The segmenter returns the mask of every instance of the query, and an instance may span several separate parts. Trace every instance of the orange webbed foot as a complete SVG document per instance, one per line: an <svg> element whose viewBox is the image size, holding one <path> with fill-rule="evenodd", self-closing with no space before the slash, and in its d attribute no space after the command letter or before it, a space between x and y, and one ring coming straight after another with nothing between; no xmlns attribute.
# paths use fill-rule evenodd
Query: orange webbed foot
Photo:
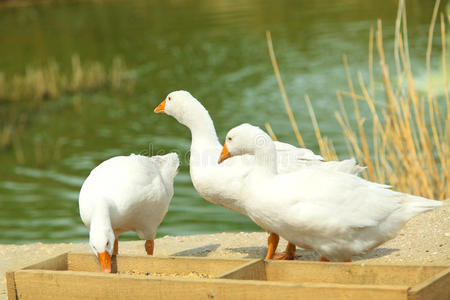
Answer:
<svg viewBox="0 0 450 300"><path fill-rule="evenodd" d="M295 256L290 255L292 254L284 253L278 253L277 255L276 253L272 259L277 260L294 260L295 258Z"/></svg>
<svg viewBox="0 0 450 300"><path fill-rule="evenodd" d="M296 246L290 242L288 242L288 244L286 248L285 253L280 254L276 254L273 259L278 260L294 260L296 256Z"/></svg>

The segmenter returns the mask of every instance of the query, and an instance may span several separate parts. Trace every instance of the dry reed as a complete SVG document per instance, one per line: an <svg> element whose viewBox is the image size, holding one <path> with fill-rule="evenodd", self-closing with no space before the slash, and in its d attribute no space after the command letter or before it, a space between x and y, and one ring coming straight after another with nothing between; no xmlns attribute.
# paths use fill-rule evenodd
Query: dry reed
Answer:
<svg viewBox="0 0 450 300"><path fill-rule="evenodd" d="M114 90L118 90L124 88L128 90L132 89L134 82L124 62L119 58L115 58L109 70L99 62L82 63L79 56L76 53L71 60L71 73L67 74L61 70L59 64L54 61L50 61L47 65L40 67L28 67L24 74L16 74L7 79L6 75L0 72L0 102L26 100L38 101L46 99L55 98L65 94L72 94L80 92L87 92L105 88L110 88Z"/></svg>
<svg viewBox="0 0 450 300"><path fill-rule="evenodd" d="M369 35L369 82L366 83L361 73L357 73L357 83L352 78L346 56L344 56L344 65L348 82L348 91L336 91L340 110L335 113L338 122L341 126L350 155L355 156L360 163L368 167L363 175L366 179L382 183L389 183L397 190L435 199L446 199L450 197L450 107L446 53L445 15L441 14L440 19L443 90L444 97L437 97L430 79L433 36L440 0L436 0L429 28L426 58L427 91L423 96L417 88L411 69L408 46L406 19L406 8L404 0L400 0L395 29L394 55L397 73L394 81L391 77L384 53L381 20L378 20L375 35L372 28ZM327 159L338 159L332 144L320 131L311 102L306 95L306 102L321 153ZM269 53L291 123L295 122L283 86L273 51L270 33L267 33ZM377 99L374 88L374 45L377 52L385 99ZM348 118L350 113L345 107L343 97L351 98L353 106L353 119ZM367 105L370 113L366 121L360 112L360 105ZM297 126L293 126L296 135L301 136Z"/></svg>
<svg viewBox="0 0 450 300"><path fill-rule="evenodd" d="M81 103L80 93L96 91L101 89L124 90L130 92L134 86L134 80L124 62L119 58L114 59L109 69L98 62L82 63L79 56L76 54L71 57L71 72L62 72L59 65L53 61L42 67L28 67L24 74L16 74L7 79L5 74L0 72L0 103L4 102L23 101L34 103L68 94L73 95L74 109L79 111ZM0 121L0 150L12 149L18 163L24 164L26 159L21 141L25 131L23 118L13 114L8 119ZM44 143L38 139L33 145L35 160L38 165L42 165L51 160L59 160L62 144L60 140Z"/></svg>

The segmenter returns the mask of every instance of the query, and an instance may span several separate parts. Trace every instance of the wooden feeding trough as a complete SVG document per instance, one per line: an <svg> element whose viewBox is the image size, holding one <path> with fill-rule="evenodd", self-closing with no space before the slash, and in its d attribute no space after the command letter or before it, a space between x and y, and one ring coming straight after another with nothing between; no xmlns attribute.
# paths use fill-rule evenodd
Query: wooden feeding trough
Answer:
<svg viewBox="0 0 450 300"><path fill-rule="evenodd" d="M100 267L94 255L67 253L17 271L7 273L7 286L9 299L127 299L281 299L439 299L450 299L450 267L427 266L368 265L353 263L330 263L291 261L272 261L240 259L220 259L177 257L162 258L145 256L126 256L120 255L113 259L113 274L100 273Z"/></svg>

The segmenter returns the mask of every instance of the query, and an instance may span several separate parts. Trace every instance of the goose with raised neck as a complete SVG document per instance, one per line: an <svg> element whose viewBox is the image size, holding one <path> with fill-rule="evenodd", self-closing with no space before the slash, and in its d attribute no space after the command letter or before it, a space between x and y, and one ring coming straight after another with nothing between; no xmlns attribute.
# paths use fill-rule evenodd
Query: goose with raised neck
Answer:
<svg viewBox="0 0 450 300"><path fill-rule="evenodd" d="M217 161L222 147L217 136L213 121L205 107L194 97L189 92L180 90L169 93L163 101L154 109L154 113L163 113L173 117L180 123L189 128L192 137L190 159L190 173L193 184L198 193L206 200L217 205L233 210L245 215L247 214L236 192L242 185L241 179L249 170L254 163L254 157L248 155L228 159L224 164L218 165ZM277 168L279 173L291 172L307 165L314 164L327 169L358 174L363 168L357 165L354 159L339 161L322 162L322 157L305 148L299 148L286 143L275 142L276 156L278 161ZM273 258L278 240L276 236L270 236L269 241L269 250L266 258ZM296 254L291 251L288 256L281 256L281 258L292 258ZM220 184L225 180L227 185ZM291 250L293 245L289 245Z"/></svg>

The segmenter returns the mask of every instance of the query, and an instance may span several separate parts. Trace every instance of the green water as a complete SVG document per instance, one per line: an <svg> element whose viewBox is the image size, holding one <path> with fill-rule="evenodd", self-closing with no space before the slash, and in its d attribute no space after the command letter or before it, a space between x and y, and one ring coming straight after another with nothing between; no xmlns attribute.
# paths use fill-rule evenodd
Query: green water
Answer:
<svg viewBox="0 0 450 300"><path fill-rule="evenodd" d="M111 156L162 151L176 151L182 155L183 163L175 182L175 194L168 212L158 232L158 236L231 231L254 231L259 229L246 217L204 201L195 191L190 180L185 155L190 145L190 132L169 116L153 114L153 108L172 90L187 89L205 105L213 117L219 135L222 139L229 128L244 122L262 125L268 120L280 139L295 144L295 139L285 113L267 52L265 30L271 30L284 82L305 141L312 150L318 151L303 96L306 92L312 100L322 132L334 140L337 151L345 157L346 149L334 112L338 107L335 90L346 88L346 79L341 57L346 52L353 71L361 70L366 77L369 28L381 17L383 24L385 48L392 63L393 32L396 13L396 1L365 0L277 1L141 1L67 1L44 3L20 7L0 7L0 70L9 75L24 72L26 65L38 66L53 58L69 70L71 54L78 53L82 60L99 61L108 66L115 56L121 56L136 77L136 86L132 93L103 91L63 97L47 101L34 108L24 104L0 104L0 116L4 120L20 114L25 134L20 144L25 162L19 164L14 150L0 151L0 243L56 242L85 241L88 233L78 215L78 193L84 179L95 166ZM407 1L410 50L413 63L420 72L425 60L426 36L433 6L432 1ZM132 233L124 238L136 238Z"/></svg>

